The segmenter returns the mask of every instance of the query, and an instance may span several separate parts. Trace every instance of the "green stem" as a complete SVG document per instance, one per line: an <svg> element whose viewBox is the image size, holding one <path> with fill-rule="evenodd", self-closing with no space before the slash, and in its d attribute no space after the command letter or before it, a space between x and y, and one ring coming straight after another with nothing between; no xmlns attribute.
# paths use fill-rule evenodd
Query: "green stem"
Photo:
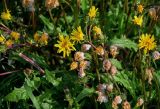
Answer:
<svg viewBox="0 0 160 109"><path fill-rule="evenodd" d="M2 0L4 1L4 5L7 12L8 7L7 9L7 5L6 0Z"/></svg>
<svg viewBox="0 0 160 109"><path fill-rule="evenodd" d="M51 9L48 10L48 11L51 19L54 25L55 22L53 18L53 16L51 12Z"/></svg>

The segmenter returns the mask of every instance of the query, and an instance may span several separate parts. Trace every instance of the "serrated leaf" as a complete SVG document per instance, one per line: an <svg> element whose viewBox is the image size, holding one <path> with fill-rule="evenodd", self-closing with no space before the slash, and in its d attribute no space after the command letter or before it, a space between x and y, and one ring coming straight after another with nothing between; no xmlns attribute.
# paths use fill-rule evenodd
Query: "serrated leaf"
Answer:
<svg viewBox="0 0 160 109"><path fill-rule="evenodd" d="M46 80L51 83L52 83L53 86L58 86L62 80L62 78L56 78L54 72L51 72L47 70L45 71L46 73Z"/></svg>
<svg viewBox="0 0 160 109"><path fill-rule="evenodd" d="M132 81L130 81L128 76L130 76L124 73L127 73L123 71L118 73L117 73L115 77L114 75L114 80L119 84L125 87L130 93L134 98L135 96L135 89L133 85L132 87Z"/></svg>
<svg viewBox="0 0 160 109"><path fill-rule="evenodd" d="M42 21L44 24L45 25L46 25L49 30L53 30L54 29L54 25L50 22L48 18L43 16L44 15L39 15L39 17Z"/></svg>
<svg viewBox="0 0 160 109"><path fill-rule="evenodd" d="M86 88L82 90L81 93L77 96L76 101L78 102L84 98L88 96L89 96L94 93L95 90L92 88Z"/></svg>
<svg viewBox="0 0 160 109"><path fill-rule="evenodd" d="M121 62L116 59L110 59L111 63L117 68L120 69L122 69L122 67Z"/></svg>
<svg viewBox="0 0 160 109"><path fill-rule="evenodd" d="M13 88L15 89L4 98L7 100L13 102L18 102L20 100L25 100L29 98L29 96L28 96L26 91L24 87L20 87L22 88Z"/></svg>
<svg viewBox="0 0 160 109"><path fill-rule="evenodd" d="M123 38L119 39L116 38L112 39L110 43L112 44L110 45L114 45L124 48L133 49L135 51L139 50L138 49L138 47L136 43L126 38Z"/></svg>

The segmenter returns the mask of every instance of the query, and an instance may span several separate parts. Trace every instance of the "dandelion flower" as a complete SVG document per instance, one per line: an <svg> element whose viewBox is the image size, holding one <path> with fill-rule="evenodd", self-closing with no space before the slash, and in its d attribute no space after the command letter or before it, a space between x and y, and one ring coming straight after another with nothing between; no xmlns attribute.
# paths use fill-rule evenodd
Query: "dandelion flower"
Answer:
<svg viewBox="0 0 160 109"><path fill-rule="evenodd" d="M101 35L102 33L101 29L99 27L95 26L94 25L93 30L97 35Z"/></svg>
<svg viewBox="0 0 160 109"><path fill-rule="evenodd" d="M141 28L143 21L143 16L138 16L140 17L134 16L134 19L131 21L135 22L133 23L140 26Z"/></svg>
<svg viewBox="0 0 160 109"><path fill-rule="evenodd" d="M83 38L84 35L82 31L80 25L77 29L77 30L74 29L71 34L71 40L73 40L75 42L79 42L83 40L84 40L84 36Z"/></svg>
<svg viewBox="0 0 160 109"><path fill-rule="evenodd" d="M5 40L4 36L2 34L0 37L0 43L3 43Z"/></svg>
<svg viewBox="0 0 160 109"><path fill-rule="evenodd" d="M77 50L74 48L74 44L72 43L71 42L69 38L69 36L63 37L65 36L61 35L59 37L59 41L56 41L59 43L54 45L54 46L59 48L57 52L59 53L63 52L63 57L70 56L68 55L72 52L71 51Z"/></svg>
<svg viewBox="0 0 160 109"><path fill-rule="evenodd" d="M143 5L139 4L137 7L137 11L140 13L142 13L144 9Z"/></svg>
<svg viewBox="0 0 160 109"><path fill-rule="evenodd" d="M95 51L97 54L103 56L105 52L103 47L102 46L98 46Z"/></svg>
<svg viewBox="0 0 160 109"><path fill-rule="evenodd" d="M79 52L79 51L75 53L74 56L74 60L77 61L81 61L85 59L84 54L83 52Z"/></svg>
<svg viewBox="0 0 160 109"><path fill-rule="evenodd" d="M142 34L140 37L138 47L139 45L139 49L144 49L144 52L145 54L149 52L149 51L154 49L154 47L155 49L157 45L156 44L155 40L154 35L146 34Z"/></svg>
<svg viewBox="0 0 160 109"><path fill-rule="evenodd" d="M9 10L8 11L8 8L6 12L2 12L1 14L1 18L4 20L11 20L12 17Z"/></svg>
<svg viewBox="0 0 160 109"><path fill-rule="evenodd" d="M10 35L16 40L18 40L20 38L20 34L17 32L12 31Z"/></svg>
<svg viewBox="0 0 160 109"><path fill-rule="evenodd" d="M91 18L95 18L98 8L95 8L95 6L92 6L89 11L88 16Z"/></svg>
<svg viewBox="0 0 160 109"><path fill-rule="evenodd" d="M45 3L46 8L49 9L55 8L59 6L59 0L46 0Z"/></svg>

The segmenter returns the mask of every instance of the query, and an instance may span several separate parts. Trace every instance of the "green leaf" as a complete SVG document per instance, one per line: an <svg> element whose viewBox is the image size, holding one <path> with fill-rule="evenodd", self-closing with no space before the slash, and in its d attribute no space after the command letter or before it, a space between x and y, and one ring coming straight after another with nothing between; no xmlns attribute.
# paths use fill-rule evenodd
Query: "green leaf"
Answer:
<svg viewBox="0 0 160 109"><path fill-rule="evenodd" d="M24 86L28 95L30 98L32 102L36 109L41 109L39 104L35 96L33 95L31 87L29 87L25 82Z"/></svg>
<svg viewBox="0 0 160 109"><path fill-rule="evenodd" d="M46 25L49 30L53 30L54 29L54 25L50 22L48 18L43 16L44 15L39 15L39 17L42 21L44 24L45 25Z"/></svg>
<svg viewBox="0 0 160 109"><path fill-rule="evenodd" d="M120 69L122 69L122 67L121 62L116 59L110 59L111 63L117 68Z"/></svg>
<svg viewBox="0 0 160 109"><path fill-rule="evenodd" d="M126 38L123 38L119 39L116 38L112 39L110 43L112 44L110 45L114 45L124 48L133 49L135 51L139 50L138 49L138 47L136 43Z"/></svg>
<svg viewBox="0 0 160 109"><path fill-rule="evenodd" d="M76 101L78 102L84 98L88 96L89 96L94 93L95 90L92 88L84 88L78 96L77 95Z"/></svg>
<svg viewBox="0 0 160 109"><path fill-rule="evenodd" d="M45 72L46 76L46 80L51 83L52 83L53 86L58 86L62 80L62 78L56 78L54 72L51 72L47 70L45 71L46 73Z"/></svg>
<svg viewBox="0 0 160 109"><path fill-rule="evenodd" d="M24 87L20 87L22 88L13 88L15 89L4 98L7 100L13 102L18 102L20 100L25 100L29 98L29 96L28 96L26 91Z"/></svg>
<svg viewBox="0 0 160 109"><path fill-rule="evenodd" d="M81 7L83 12L85 12L87 9L88 4L88 0L81 0Z"/></svg>
<svg viewBox="0 0 160 109"><path fill-rule="evenodd" d="M134 98L135 96L135 92L136 90L132 82L129 77L129 73L130 73L132 72L128 72L128 73L123 71L118 73L117 73L115 77L114 75L114 80L119 84L125 87L130 93Z"/></svg>

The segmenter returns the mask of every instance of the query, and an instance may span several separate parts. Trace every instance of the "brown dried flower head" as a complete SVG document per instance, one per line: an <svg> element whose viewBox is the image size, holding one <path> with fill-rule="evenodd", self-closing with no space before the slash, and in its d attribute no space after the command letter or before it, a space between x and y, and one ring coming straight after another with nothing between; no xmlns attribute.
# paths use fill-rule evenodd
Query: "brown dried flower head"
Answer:
<svg viewBox="0 0 160 109"><path fill-rule="evenodd" d="M45 3L45 5L47 9L51 9L55 8L59 6L59 0L46 0Z"/></svg>
<svg viewBox="0 0 160 109"><path fill-rule="evenodd" d="M124 101L126 102L123 102L123 109L131 109L131 106L129 102L128 101Z"/></svg>
<svg viewBox="0 0 160 109"><path fill-rule="evenodd" d="M107 59L103 61L103 68L104 70L109 71L112 65L112 63L110 62L111 61Z"/></svg>
<svg viewBox="0 0 160 109"><path fill-rule="evenodd" d="M114 75L117 73L117 69L113 64L110 71L111 75L115 76Z"/></svg>

